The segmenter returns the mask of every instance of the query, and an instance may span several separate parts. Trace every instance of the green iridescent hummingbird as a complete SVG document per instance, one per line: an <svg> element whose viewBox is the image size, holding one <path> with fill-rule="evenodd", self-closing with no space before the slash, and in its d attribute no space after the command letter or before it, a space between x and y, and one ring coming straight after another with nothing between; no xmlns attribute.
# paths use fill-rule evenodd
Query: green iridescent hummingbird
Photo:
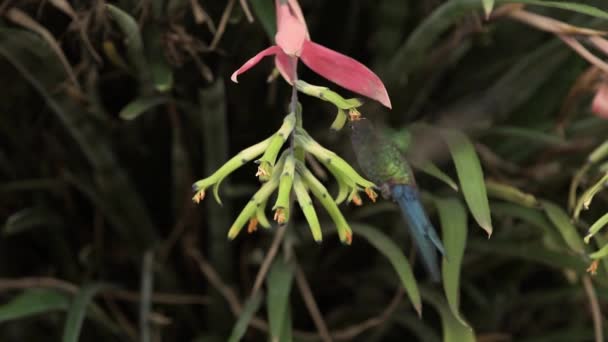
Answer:
<svg viewBox="0 0 608 342"><path fill-rule="evenodd" d="M432 280L438 282L441 278L438 261L437 251L444 255L444 248L420 201L420 196L412 170L399 148L385 136L378 132L370 121L358 115L351 115L350 124L352 130L351 139L352 145L360 167L367 177L377 185L385 198L390 198L397 202L405 219L423 262Z"/></svg>

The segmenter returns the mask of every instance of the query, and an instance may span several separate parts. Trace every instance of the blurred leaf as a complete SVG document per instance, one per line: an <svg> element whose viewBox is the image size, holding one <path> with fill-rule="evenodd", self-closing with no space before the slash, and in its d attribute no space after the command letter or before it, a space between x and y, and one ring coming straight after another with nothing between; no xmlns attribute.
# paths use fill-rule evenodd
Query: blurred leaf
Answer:
<svg viewBox="0 0 608 342"><path fill-rule="evenodd" d="M152 79L155 89L159 92L164 93L169 91L173 88L174 82L173 72L165 56L165 52L163 49L163 36L159 26L151 26L146 32L145 39L146 43L145 45L147 58L151 71Z"/></svg>
<svg viewBox="0 0 608 342"><path fill-rule="evenodd" d="M292 342L293 340L293 332L292 321L291 306L289 305L288 304L284 319L283 320L283 326L281 332L281 334L278 340L278 341L283 342Z"/></svg>
<svg viewBox="0 0 608 342"><path fill-rule="evenodd" d="M489 18L490 14L491 14L494 7L494 0L482 0L482 2L486 18Z"/></svg>
<svg viewBox="0 0 608 342"><path fill-rule="evenodd" d="M498 203L494 202L491 204L492 212L496 215L500 215L519 219L531 225L540 229L543 233L543 240L546 246L552 249L566 249L567 247L560 234L553 228L553 224L549 221L543 210L519 206L520 205L509 203Z"/></svg>
<svg viewBox="0 0 608 342"><path fill-rule="evenodd" d="M533 129L521 127L512 127L504 126L502 127L496 127L488 129L484 134L491 135L497 135L519 140L524 140L535 143L552 146L558 146L563 145L567 142L563 138L557 135L547 133Z"/></svg>
<svg viewBox="0 0 608 342"><path fill-rule="evenodd" d="M247 300L241 313L233 329L228 342L237 342L241 340L245 334L247 330L249 324L251 320L259 309L262 303L262 294L258 293L252 297Z"/></svg>
<svg viewBox="0 0 608 342"><path fill-rule="evenodd" d="M5 304L0 306L0 322L2 322L24 318L35 315L46 313L52 311L64 310L68 308L69 304L69 297L65 294L56 290L40 289L30 289L24 291Z"/></svg>
<svg viewBox="0 0 608 342"><path fill-rule="evenodd" d="M536 242L506 242L494 240L484 241L469 240L468 246L471 251L480 252L496 255L500 255L508 257L514 257L543 264L560 270L567 269L572 269L580 273L584 273L587 265L582 258L566 254L562 252L550 251L543 246Z"/></svg>
<svg viewBox="0 0 608 342"><path fill-rule="evenodd" d="M575 220L578 220L580 213L583 209L587 210L591 204L592 201L596 194L605 188L608 184L608 171L602 178L583 193L578 200L574 210L573 216Z"/></svg>
<svg viewBox="0 0 608 342"><path fill-rule="evenodd" d="M81 329L87 312L87 308L95 295L107 285L101 284L92 284L82 288L74 298L68 310L68 313L64 327L62 341L65 342L78 342L79 340Z"/></svg>
<svg viewBox="0 0 608 342"><path fill-rule="evenodd" d="M495 182L496 181L486 180L486 186L489 197L493 197L524 206L525 207L534 208L538 207L539 204L537 200L533 195L525 193L518 189L514 187L507 184Z"/></svg>
<svg viewBox="0 0 608 342"><path fill-rule="evenodd" d="M585 243L589 243L589 239L592 237L596 234L608 224L608 213L606 213L594 223L592 225L589 229L587 235L584 239Z"/></svg>
<svg viewBox="0 0 608 342"><path fill-rule="evenodd" d="M392 78L392 82L405 80L408 74L422 63L428 55L428 51L445 32L455 23L482 6L481 0L452 0L443 3L437 7L434 11L421 22L409 36L406 41L394 54L387 68L383 74L383 79Z"/></svg>
<svg viewBox="0 0 608 342"><path fill-rule="evenodd" d="M531 0L499 0L499 2L504 3L520 3L540 6L563 9L603 19L608 19L608 12L607 12L596 7L581 3L558 1Z"/></svg>
<svg viewBox="0 0 608 342"><path fill-rule="evenodd" d="M442 271L443 285L445 293L450 309L455 317L464 325L469 325L462 317L459 310L460 304L460 277L461 269L467 238L467 226L468 226L466 209L460 200L453 198L445 199L435 198L435 204L437 207L440 219L442 230L443 243L445 247L446 256L442 260Z"/></svg>
<svg viewBox="0 0 608 342"><path fill-rule="evenodd" d="M46 208L38 207L33 207L20 210L10 215L7 219L2 230L3 235L7 236L24 232L37 227L56 227L62 225L62 219L53 211Z"/></svg>
<svg viewBox="0 0 608 342"><path fill-rule="evenodd" d="M452 312L446 302L438 294L431 290L423 289L422 292L424 299L432 304L439 313L441 319L443 331L443 342L474 342L476 341L474 332L472 328L462 323Z"/></svg>
<svg viewBox="0 0 608 342"><path fill-rule="evenodd" d="M276 33L276 18L274 2L271 0L249 0L250 4L258 19L262 25L268 36L271 41L273 41Z"/></svg>
<svg viewBox="0 0 608 342"><path fill-rule="evenodd" d="M132 65L137 71L141 81L146 81L150 79L148 65L144 55L144 48L141 33L138 25L135 19L125 11L111 4L106 4L106 8L111 16L116 22L121 31L125 36L125 44L127 48L127 54Z"/></svg>
<svg viewBox="0 0 608 342"><path fill-rule="evenodd" d="M492 225L489 205L483 173L480 162L474 147L466 135L459 131L446 129L441 131L441 135L447 144L453 159L461 186L462 192L466 202L477 223L491 236L493 230Z"/></svg>
<svg viewBox="0 0 608 342"><path fill-rule="evenodd" d="M592 164L594 164L602 160L607 157L608 157L608 140L607 140L599 146L592 151L588 158L588 162Z"/></svg>
<svg viewBox="0 0 608 342"><path fill-rule="evenodd" d="M453 179L436 166L433 162L427 160L420 163L420 164L416 163L412 163L413 166L423 172L443 182L454 190L459 191L458 185L456 183Z"/></svg>
<svg viewBox="0 0 608 342"><path fill-rule="evenodd" d="M608 257L608 245L605 245L599 250L595 252L590 254L589 257L592 259L601 259L606 257L607 255Z"/></svg>
<svg viewBox="0 0 608 342"><path fill-rule="evenodd" d="M542 206L544 209L547 216L558 230L564 240L571 250L581 254L585 253L585 249L582 237L580 235L575 226L571 223L570 218L562 208L548 201L541 201Z"/></svg>
<svg viewBox="0 0 608 342"><path fill-rule="evenodd" d="M164 103L168 100L164 97L158 96L153 96L151 97L145 97L139 98L130 103L124 108L121 111L119 115L123 120L133 120L137 118L142 114L146 112L152 108Z"/></svg>
<svg viewBox="0 0 608 342"><path fill-rule="evenodd" d="M270 337L271 341L280 341L285 326L291 324L284 321L288 319L289 303L289 297L294 274L294 264L285 262L280 256L273 264L266 279L268 292L266 298L268 314L268 320L270 327Z"/></svg>
<svg viewBox="0 0 608 342"><path fill-rule="evenodd" d="M356 234L363 236L366 240L388 259L397 273L416 311L421 315L422 306L418 286L415 279L410 265L407 259L397 245L389 238L377 228L361 224L352 224L352 227Z"/></svg>

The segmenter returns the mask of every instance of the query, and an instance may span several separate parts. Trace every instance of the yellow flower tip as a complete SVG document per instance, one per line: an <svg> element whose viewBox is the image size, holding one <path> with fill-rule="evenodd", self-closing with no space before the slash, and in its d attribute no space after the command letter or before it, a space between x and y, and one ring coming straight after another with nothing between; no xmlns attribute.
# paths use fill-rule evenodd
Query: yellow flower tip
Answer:
<svg viewBox="0 0 608 342"><path fill-rule="evenodd" d="M228 239L230 240L234 240L238 234L240 230L240 228L238 227L232 226L228 233Z"/></svg>
<svg viewBox="0 0 608 342"><path fill-rule="evenodd" d="M356 121L360 120L362 116L360 112L356 109L355 108L351 108L350 110L349 108L349 117L350 121Z"/></svg>
<svg viewBox="0 0 608 342"><path fill-rule="evenodd" d="M367 188L366 187L365 192L370 199L371 201L375 203L378 197L377 193L371 188Z"/></svg>
<svg viewBox="0 0 608 342"><path fill-rule="evenodd" d="M199 191L192 197L193 203L194 201L197 205L198 204L204 199L205 195L205 191L203 190Z"/></svg>
<svg viewBox="0 0 608 342"><path fill-rule="evenodd" d="M586 272L590 273L593 277L594 276L597 274L598 264L599 266L599 260L594 260L586 270Z"/></svg>
<svg viewBox="0 0 608 342"><path fill-rule="evenodd" d="M257 171L255 175L257 177L262 181L266 181L270 179L271 174L270 169L270 165L269 165L265 163L261 163L258 167Z"/></svg>
<svg viewBox="0 0 608 342"><path fill-rule="evenodd" d="M255 233L253 232L257 231L258 226L258 222L257 218L251 218L249 221L248 227L247 228L247 232L250 234Z"/></svg>
<svg viewBox="0 0 608 342"><path fill-rule="evenodd" d="M274 220L280 224L282 224L286 222L286 217L285 210L282 208L278 208L275 212L274 216Z"/></svg>
<svg viewBox="0 0 608 342"><path fill-rule="evenodd" d="M357 206L361 206L362 205L362 201L361 197L357 194L354 194L352 198L351 199L352 203Z"/></svg>

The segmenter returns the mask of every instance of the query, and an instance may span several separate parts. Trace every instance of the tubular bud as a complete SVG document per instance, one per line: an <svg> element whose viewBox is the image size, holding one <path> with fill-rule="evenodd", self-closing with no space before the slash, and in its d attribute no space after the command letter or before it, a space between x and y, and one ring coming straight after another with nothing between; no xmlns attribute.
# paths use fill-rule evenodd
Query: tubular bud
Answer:
<svg viewBox="0 0 608 342"><path fill-rule="evenodd" d="M241 151L208 177L200 180L193 184L193 190L195 194L192 199L197 204L205 198L205 191L209 186L214 186L213 191L216 201L221 204L221 200L219 196L219 187L224 178L225 178L241 166L252 160L262 154L270 144L270 138L267 139Z"/></svg>
<svg viewBox="0 0 608 342"><path fill-rule="evenodd" d="M296 116L294 112L285 117L282 125L279 129L270 139L269 144L261 158L257 161L259 165L257 175L261 181L267 181L272 176L275 163L278 155L285 142L292 132L295 126L296 120Z"/></svg>
<svg viewBox="0 0 608 342"><path fill-rule="evenodd" d="M346 244L351 244L352 240L352 231L346 220L339 209L337 205L333 200L324 186L302 163L298 163L296 166L298 172L301 176L303 180L315 197L317 197L328 213L334 222L335 224L341 241Z"/></svg>
<svg viewBox="0 0 608 342"><path fill-rule="evenodd" d="M296 198L303 213L308 223L314 240L319 243L322 241L322 234L320 224L314 207L312 203L312 200L301 177L297 173L294 182L294 190Z"/></svg>
<svg viewBox="0 0 608 342"><path fill-rule="evenodd" d="M275 219L277 222L282 223L286 222L289 218L290 214L290 196L294 179L295 169L295 158L293 152L288 152L281 172L279 189L277 199L272 210L276 210Z"/></svg>
<svg viewBox="0 0 608 342"><path fill-rule="evenodd" d="M354 98L349 99L345 99L337 93L333 91L326 87L312 85L306 82L301 80L297 80L295 84L297 89L301 92L310 96L312 96L331 103L340 109L346 110L359 107L363 105L363 103L360 99Z"/></svg>
<svg viewBox="0 0 608 342"><path fill-rule="evenodd" d="M279 176L276 175L271 177L269 181L263 184L258 191L254 194L250 200L233 223L228 233L228 238L232 240L237 236L247 222L254 217L257 218L258 208L265 204L272 193L276 190L279 185ZM284 159L282 156L277 164L278 167L283 167Z"/></svg>

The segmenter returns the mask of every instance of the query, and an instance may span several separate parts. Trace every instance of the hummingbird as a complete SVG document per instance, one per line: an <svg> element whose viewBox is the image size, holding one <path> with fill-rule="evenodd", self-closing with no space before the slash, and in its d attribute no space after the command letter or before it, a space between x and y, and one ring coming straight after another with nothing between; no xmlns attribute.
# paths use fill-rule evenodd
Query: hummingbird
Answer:
<svg viewBox="0 0 608 342"><path fill-rule="evenodd" d="M432 281L439 282L441 278L438 261L437 250L444 256L445 251L442 243L428 217L422 205L418 188L411 167L398 147L387 137L378 132L371 122L357 113L359 115L350 115L351 137L351 142L359 165L364 174L377 185L384 198L392 199L398 204L422 259L424 265L429 274Z"/></svg>

